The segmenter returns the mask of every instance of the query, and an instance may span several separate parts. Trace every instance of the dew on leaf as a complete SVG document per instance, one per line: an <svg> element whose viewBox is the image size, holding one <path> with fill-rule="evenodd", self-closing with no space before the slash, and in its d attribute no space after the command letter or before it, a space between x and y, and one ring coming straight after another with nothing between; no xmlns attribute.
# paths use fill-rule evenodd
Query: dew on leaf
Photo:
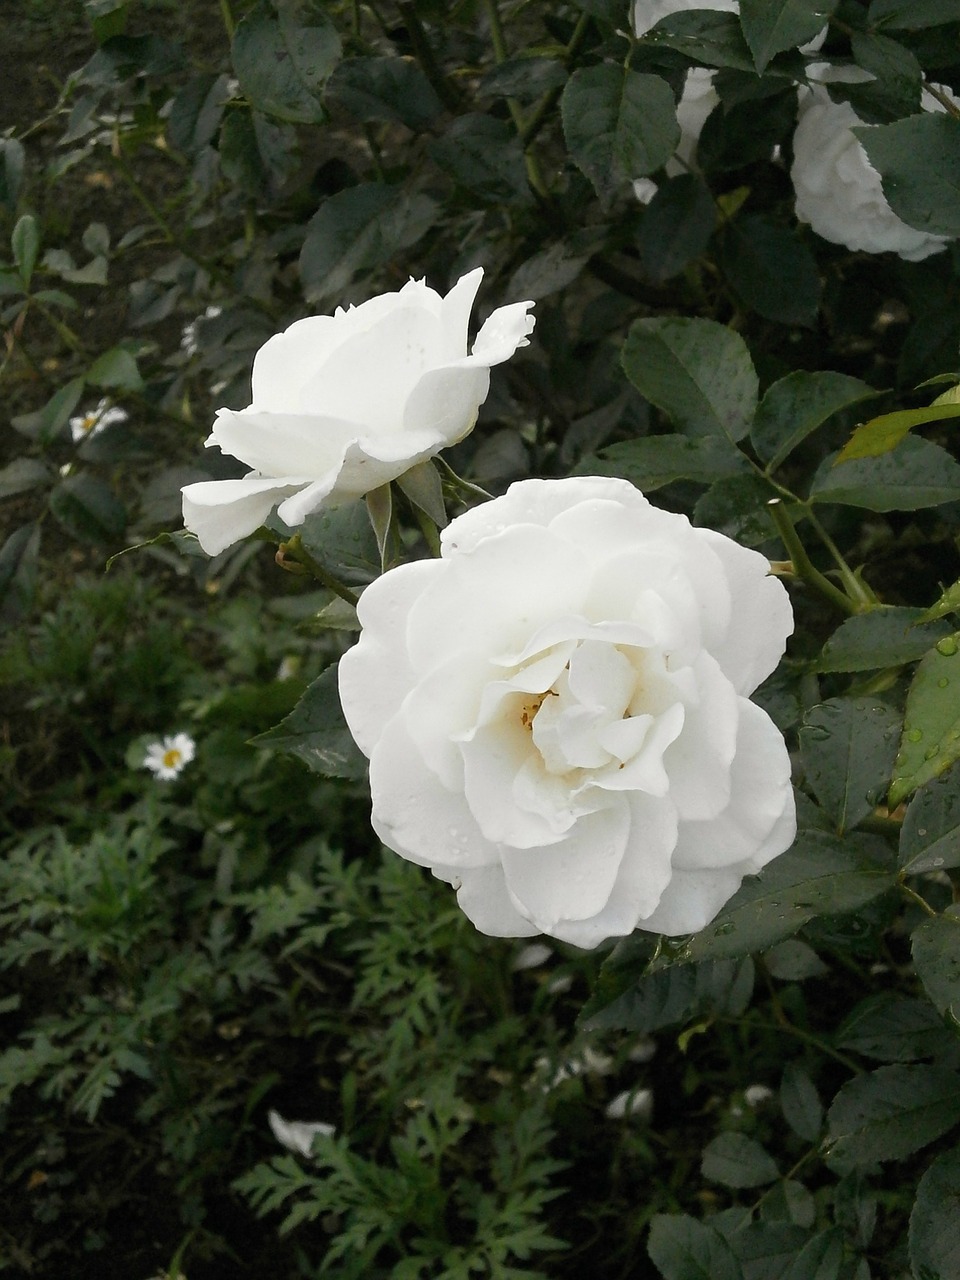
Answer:
<svg viewBox="0 0 960 1280"><path fill-rule="evenodd" d="M953 636L945 636L936 643L936 650L943 656L952 656L956 654L958 650L958 644L957 639Z"/></svg>
<svg viewBox="0 0 960 1280"><path fill-rule="evenodd" d="M923 736L922 730L914 728L907 731L905 735L908 741L915 743L920 742Z"/></svg>

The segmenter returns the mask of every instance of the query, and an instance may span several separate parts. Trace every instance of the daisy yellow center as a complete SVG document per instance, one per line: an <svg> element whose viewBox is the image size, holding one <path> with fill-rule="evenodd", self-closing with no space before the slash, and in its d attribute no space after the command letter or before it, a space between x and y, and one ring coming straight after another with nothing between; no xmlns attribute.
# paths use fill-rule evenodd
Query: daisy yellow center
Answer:
<svg viewBox="0 0 960 1280"><path fill-rule="evenodd" d="M164 752L162 759L164 766L168 768L176 768L181 762L182 758L182 754L177 748L172 748Z"/></svg>
<svg viewBox="0 0 960 1280"><path fill-rule="evenodd" d="M81 421L80 428L84 433L88 433L96 425L99 415L92 413L85 416Z"/></svg>

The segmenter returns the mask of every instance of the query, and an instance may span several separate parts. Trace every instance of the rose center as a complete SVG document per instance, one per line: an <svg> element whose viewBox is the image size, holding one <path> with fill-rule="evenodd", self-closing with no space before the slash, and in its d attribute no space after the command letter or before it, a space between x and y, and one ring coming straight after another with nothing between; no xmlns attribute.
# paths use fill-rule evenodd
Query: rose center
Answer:
<svg viewBox="0 0 960 1280"><path fill-rule="evenodd" d="M549 689L530 700L522 704L520 711L520 721L523 728L532 733L534 720L547 697L560 695L553 689Z"/></svg>

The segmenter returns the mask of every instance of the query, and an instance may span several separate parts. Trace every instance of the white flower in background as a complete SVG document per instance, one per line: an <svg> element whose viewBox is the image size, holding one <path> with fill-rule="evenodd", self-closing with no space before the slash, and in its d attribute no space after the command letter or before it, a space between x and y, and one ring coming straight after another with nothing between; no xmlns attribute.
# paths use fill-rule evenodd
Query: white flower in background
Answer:
<svg viewBox="0 0 960 1280"><path fill-rule="evenodd" d="M468 354L468 323L483 271L479 268L462 277L444 298L421 281L410 280L399 292L381 295L332 315L304 318L269 340L254 357L252 405L240 411L221 409L207 442L254 468L242 479L193 483L183 489L184 524L213 556L257 529L275 505L281 520L293 528L321 506L338 506L385 484L469 434L488 392L491 366L504 362L526 343L535 323L527 301L499 308L487 319Z"/></svg>
<svg viewBox="0 0 960 1280"><path fill-rule="evenodd" d="M874 78L860 67L834 67L819 63L809 69L812 85L802 90L797 128L793 137L794 161L791 174L796 194L796 216L822 238L850 249L876 253L891 251L909 261L919 261L946 248L948 239L909 226L894 213L884 195L880 177L852 129L864 123L849 103L833 102L824 86L825 82L861 82ZM943 111L944 107L925 90L922 100L923 110ZM956 102L960 103L947 89L943 89Z"/></svg>
<svg viewBox="0 0 960 1280"><path fill-rule="evenodd" d="M272 1133L279 1143L289 1150L308 1158L311 1154L313 1142L316 1135L331 1136L335 1133L335 1126L322 1122L287 1121L275 1110L269 1110L268 1120Z"/></svg>
<svg viewBox="0 0 960 1280"><path fill-rule="evenodd" d="M541 967L553 956L553 949L541 943L532 943L522 948L514 960L511 967L514 972L518 972Z"/></svg>
<svg viewBox="0 0 960 1280"><path fill-rule="evenodd" d="M648 1120L652 1119L654 1097L652 1089L647 1088L637 1088L618 1093L605 1108L605 1116L610 1119L621 1119L632 1117Z"/></svg>
<svg viewBox="0 0 960 1280"><path fill-rule="evenodd" d="M128 412L117 406L112 406L108 397L100 400L96 407L84 413L70 418L69 423L73 442L77 443L97 435L110 426L128 421Z"/></svg>
<svg viewBox="0 0 960 1280"><path fill-rule="evenodd" d="M744 1091L744 1099L748 1106L755 1109L761 1106L773 1097L774 1093L773 1089L766 1085L762 1084L753 1084L746 1087Z"/></svg>
<svg viewBox="0 0 960 1280"><path fill-rule="evenodd" d="M749 875L791 845L796 829L787 747L771 719L747 697L776 667L793 624L789 598L762 555L651 504L628 482L611 478L578 477L553 481L528 480L454 520L442 534L442 558L399 565L368 586L360 600L361 638L340 660L340 694L348 726L369 760L373 826L386 845L455 886L461 907L481 932L496 936L549 935L586 948L641 928L677 936L703 928Z"/></svg>
<svg viewBox="0 0 960 1280"><path fill-rule="evenodd" d="M151 771L159 780L166 781L175 779L189 762L195 758L195 741L185 733L178 733L148 745L142 766Z"/></svg>
<svg viewBox="0 0 960 1280"><path fill-rule="evenodd" d="M217 318L222 312L222 308L214 304L207 307L202 316L198 316L182 328L181 347L188 356L196 354L199 349L198 338L199 328L202 321Z"/></svg>

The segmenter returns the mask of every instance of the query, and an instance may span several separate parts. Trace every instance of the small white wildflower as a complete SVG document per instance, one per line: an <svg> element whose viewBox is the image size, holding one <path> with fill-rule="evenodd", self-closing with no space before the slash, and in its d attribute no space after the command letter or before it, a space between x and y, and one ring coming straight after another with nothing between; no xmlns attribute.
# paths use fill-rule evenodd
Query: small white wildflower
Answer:
<svg viewBox="0 0 960 1280"><path fill-rule="evenodd" d="M195 742L187 733L179 733L148 745L143 766L155 774L158 779L165 781L175 779L183 769L195 757Z"/></svg>
<svg viewBox="0 0 960 1280"><path fill-rule="evenodd" d="M648 1120L652 1117L653 1105L653 1091L648 1088L634 1089L618 1093L605 1108L605 1116L610 1119L622 1119L628 1117L638 1117L644 1120Z"/></svg>
<svg viewBox="0 0 960 1280"><path fill-rule="evenodd" d="M549 981L546 988L549 994L554 995L563 994L570 990L573 985L573 976L570 974L560 974Z"/></svg>
<svg viewBox="0 0 960 1280"><path fill-rule="evenodd" d="M182 331L181 347L188 356L196 354L199 348L198 343L198 327L202 320L215 318L222 313L222 308L217 305L210 305L205 309L203 316L199 316L185 325Z"/></svg>
<svg viewBox="0 0 960 1280"><path fill-rule="evenodd" d="M543 1086L544 1092L548 1092L568 1080L584 1075L607 1075L613 1070L613 1060L609 1056L595 1050L588 1046L580 1054L572 1056L564 1060L558 1065L549 1079ZM542 1071L548 1070L551 1062L545 1056L536 1060L536 1067Z"/></svg>
<svg viewBox="0 0 960 1280"><path fill-rule="evenodd" d="M95 408L84 413L70 418L69 423L73 442L78 443L99 434L109 426L127 421L128 415L125 410L117 406L112 406L109 398L102 398Z"/></svg>
<svg viewBox="0 0 960 1280"><path fill-rule="evenodd" d="M747 1087L744 1091L744 1099L749 1107L754 1109L758 1107L768 1100L773 1096L773 1090L768 1086L761 1084L754 1084Z"/></svg>
<svg viewBox="0 0 960 1280"><path fill-rule="evenodd" d="M269 1110L268 1120L272 1133L279 1143L288 1149L305 1157L310 1157L315 1135L332 1136L336 1126L323 1122L287 1121L276 1110Z"/></svg>
<svg viewBox="0 0 960 1280"><path fill-rule="evenodd" d="M634 1063L645 1063L651 1060L655 1055L657 1051L657 1044L652 1038L642 1038L632 1046L627 1055L629 1060Z"/></svg>
<svg viewBox="0 0 960 1280"><path fill-rule="evenodd" d="M512 970L517 972L540 967L552 956L553 952L550 947L540 943L533 943L521 949L514 960L512 966Z"/></svg>

